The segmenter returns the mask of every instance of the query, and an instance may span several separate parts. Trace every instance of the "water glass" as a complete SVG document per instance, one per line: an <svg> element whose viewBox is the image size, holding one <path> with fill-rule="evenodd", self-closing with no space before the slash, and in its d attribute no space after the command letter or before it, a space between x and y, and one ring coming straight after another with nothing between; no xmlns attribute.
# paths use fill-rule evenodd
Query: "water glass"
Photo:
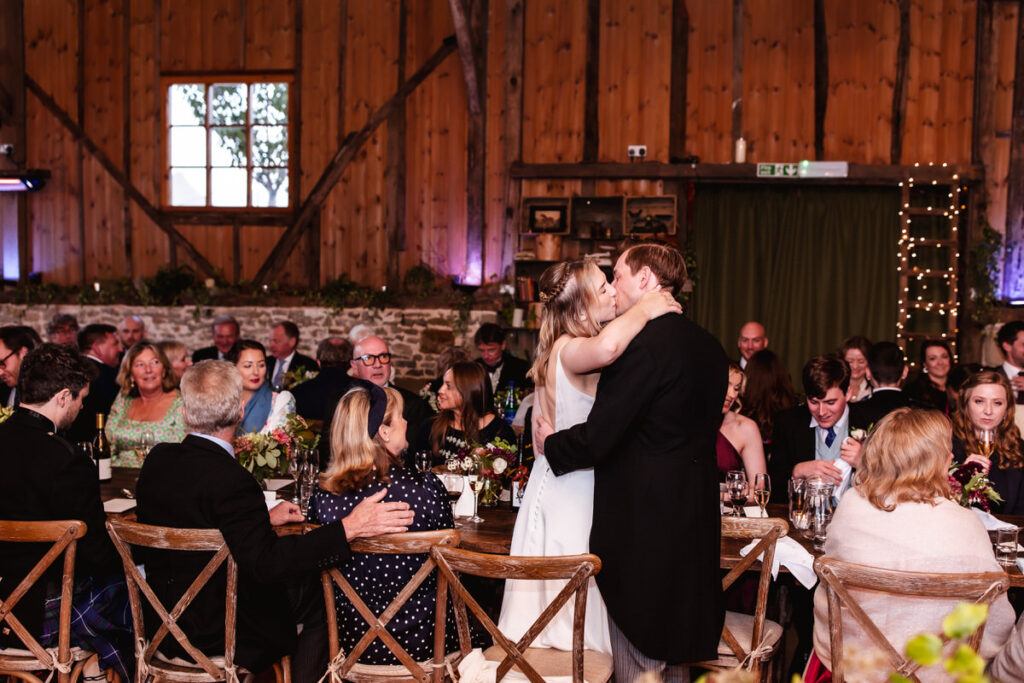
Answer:
<svg viewBox="0 0 1024 683"><path fill-rule="evenodd" d="M319 479L319 464L315 458L307 458L302 466L298 483L300 512L305 515L307 514L310 500L318 487Z"/></svg>
<svg viewBox="0 0 1024 683"><path fill-rule="evenodd" d="M994 532L995 538L994 548L997 561L1000 565L1010 567L1015 565L1017 556L1018 538L1018 527L998 529Z"/></svg>
<svg viewBox="0 0 1024 683"><path fill-rule="evenodd" d="M827 528L831 521L834 510L834 484L817 477L812 477L807 481L805 494L810 518L810 525L815 551L824 552L824 546L827 539Z"/></svg>

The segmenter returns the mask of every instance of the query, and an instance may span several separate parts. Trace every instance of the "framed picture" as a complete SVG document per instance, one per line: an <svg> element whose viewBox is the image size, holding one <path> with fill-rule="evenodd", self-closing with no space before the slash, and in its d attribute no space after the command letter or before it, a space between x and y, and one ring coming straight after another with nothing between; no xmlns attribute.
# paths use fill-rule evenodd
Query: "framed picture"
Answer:
<svg viewBox="0 0 1024 683"><path fill-rule="evenodd" d="M568 207L564 204L534 204L529 206L528 223L528 232L538 234L568 234Z"/></svg>

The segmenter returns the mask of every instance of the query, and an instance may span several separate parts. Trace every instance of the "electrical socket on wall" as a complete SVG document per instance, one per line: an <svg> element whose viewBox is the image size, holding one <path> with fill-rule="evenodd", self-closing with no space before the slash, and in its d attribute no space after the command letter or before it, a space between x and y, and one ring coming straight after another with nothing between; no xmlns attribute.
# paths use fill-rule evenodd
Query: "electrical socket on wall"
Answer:
<svg viewBox="0 0 1024 683"><path fill-rule="evenodd" d="M14 145L12 144L2 143L4 144L0 144L0 155L9 157L13 156L14 152Z"/></svg>
<svg viewBox="0 0 1024 683"><path fill-rule="evenodd" d="M629 159L642 159L646 157L647 151L646 145L627 145L627 155Z"/></svg>

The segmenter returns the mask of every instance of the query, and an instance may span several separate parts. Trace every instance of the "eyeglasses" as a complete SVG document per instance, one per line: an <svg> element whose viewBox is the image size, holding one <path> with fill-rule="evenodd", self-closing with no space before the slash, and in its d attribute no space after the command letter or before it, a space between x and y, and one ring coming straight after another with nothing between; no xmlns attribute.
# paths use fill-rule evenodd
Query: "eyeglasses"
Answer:
<svg viewBox="0 0 1024 683"><path fill-rule="evenodd" d="M10 353L5 356L1 359L0 360L0 367L6 367L6 364L7 360L17 353L17 351L11 351Z"/></svg>
<svg viewBox="0 0 1024 683"><path fill-rule="evenodd" d="M391 359L391 353L381 353L379 354L364 354L356 358L359 360L366 366L372 366L377 359L383 365L389 364Z"/></svg>

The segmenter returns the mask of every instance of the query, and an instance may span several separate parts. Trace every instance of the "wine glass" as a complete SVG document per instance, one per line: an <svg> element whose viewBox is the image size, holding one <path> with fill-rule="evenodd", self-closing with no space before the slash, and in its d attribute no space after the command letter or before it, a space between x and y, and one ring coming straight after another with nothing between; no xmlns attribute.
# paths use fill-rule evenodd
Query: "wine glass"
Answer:
<svg viewBox="0 0 1024 683"><path fill-rule="evenodd" d="M741 507L746 502L747 496L747 484L746 475L743 470L730 470L726 476L726 480L727 488L733 508L733 516L742 516Z"/></svg>
<svg viewBox="0 0 1024 683"><path fill-rule="evenodd" d="M431 469L432 453L428 450L423 449L415 452L414 455L414 465L419 472L427 472Z"/></svg>
<svg viewBox="0 0 1024 683"><path fill-rule="evenodd" d="M983 429L978 431L978 436L982 453L987 458L991 458L995 439L995 434L993 430L989 429Z"/></svg>
<svg viewBox="0 0 1024 683"><path fill-rule="evenodd" d="M765 508L770 498L771 490L771 485L770 476L766 473L756 473L753 488L753 494L755 502L759 505L762 518L767 517Z"/></svg>
<svg viewBox="0 0 1024 683"><path fill-rule="evenodd" d="M140 437L140 447L143 452L143 455L147 455L153 446L155 446L157 442L154 432L150 430L144 430Z"/></svg>
<svg viewBox="0 0 1024 683"><path fill-rule="evenodd" d="M299 480L299 501L300 511L303 515L307 515L310 500L318 485L319 477L319 461L315 458L311 457L306 453L301 468Z"/></svg>
<svg viewBox="0 0 1024 683"><path fill-rule="evenodd" d="M486 483L485 479L480 473L481 466L478 460L474 460L469 470L467 478L472 490L474 494L474 501L473 514L467 521L474 523L480 523L485 520L478 515L478 506L479 496L483 489Z"/></svg>
<svg viewBox="0 0 1024 683"><path fill-rule="evenodd" d="M463 477L453 474L442 475L442 479L449 497L450 504L452 505L453 515L454 515L455 506L460 497L464 489L464 481Z"/></svg>
<svg viewBox="0 0 1024 683"><path fill-rule="evenodd" d="M91 442L83 441L75 444L75 452L89 459L89 461L95 464L95 459L93 453L93 446Z"/></svg>
<svg viewBox="0 0 1024 683"><path fill-rule="evenodd" d="M292 478L293 484L293 489L292 502L298 505L301 501L301 484L302 472L308 458L307 449L297 448L292 458L288 459L286 472Z"/></svg>

